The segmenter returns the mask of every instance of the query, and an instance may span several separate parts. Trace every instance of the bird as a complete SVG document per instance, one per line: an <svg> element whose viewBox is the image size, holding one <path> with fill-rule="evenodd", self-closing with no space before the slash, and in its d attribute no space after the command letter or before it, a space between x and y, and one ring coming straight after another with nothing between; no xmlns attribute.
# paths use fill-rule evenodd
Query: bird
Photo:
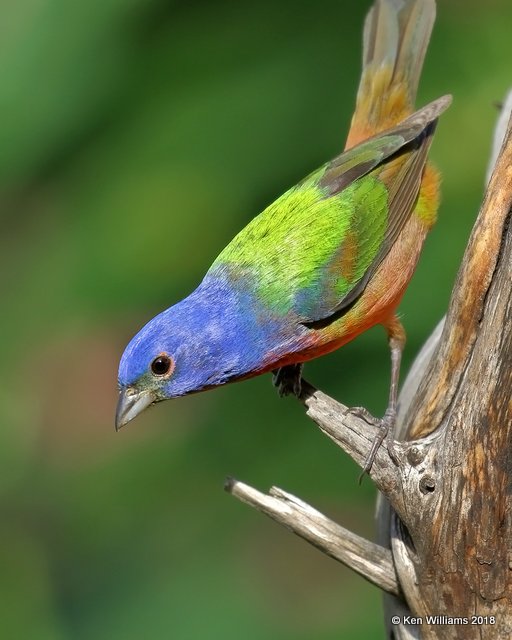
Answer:
<svg viewBox="0 0 512 640"><path fill-rule="evenodd" d="M407 335L396 311L418 261L426 235L436 221L440 188L440 174L427 158L438 119L451 103L451 95L444 95L415 112L414 104L422 68L435 17L435 0L376 0L366 17L363 32L363 67L354 111L344 151L299 182L252 219L219 254L194 292L151 319L130 341L121 358L118 376L119 398L116 414L116 430L122 427L148 407L165 400L210 389L270 372L280 394L300 396L303 364L339 348L379 323L386 329L391 354L391 380L388 406L382 419L360 410L364 418L380 427L363 470L370 470L376 451L395 425L400 362Z"/></svg>

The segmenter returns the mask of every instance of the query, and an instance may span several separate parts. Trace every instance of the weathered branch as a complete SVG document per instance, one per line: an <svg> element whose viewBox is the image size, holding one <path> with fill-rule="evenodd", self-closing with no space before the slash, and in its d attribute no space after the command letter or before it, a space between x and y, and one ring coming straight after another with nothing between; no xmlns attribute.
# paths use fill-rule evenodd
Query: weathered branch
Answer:
<svg viewBox="0 0 512 640"><path fill-rule="evenodd" d="M512 109L512 90L509 90L502 104L499 117L495 128L491 154L488 165L486 175L486 185L490 182L491 178L496 166L496 163L504 142Z"/></svg>
<svg viewBox="0 0 512 640"><path fill-rule="evenodd" d="M395 595L400 593L390 551L355 534L335 523L318 511L298 498L276 487L272 487L268 496L249 486L230 477L226 482L226 491L272 518L312 544L328 555L346 565L385 591Z"/></svg>
<svg viewBox="0 0 512 640"><path fill-rule="evenodd" d="M301 400L307 408L307 415L319 425L320 430L347 453L359 466L364 467L366 461L378 432L378 427L368 424L365 420L351 412L349 408L316 389L303 379ZM385 445L378 450L369 474L380 490L388 496L395 503L398 510L402 507L398 503L401 498L400 485L400 470L391 458ZM407 454L408 446L395 442L396 454L400 458Z"/></svg>

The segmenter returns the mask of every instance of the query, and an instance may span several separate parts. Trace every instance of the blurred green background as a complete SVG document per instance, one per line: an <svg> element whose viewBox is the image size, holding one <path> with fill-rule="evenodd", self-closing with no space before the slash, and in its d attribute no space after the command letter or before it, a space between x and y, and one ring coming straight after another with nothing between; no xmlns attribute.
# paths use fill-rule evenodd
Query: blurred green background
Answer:
<svg viewBox="0 0 512 640"><path fill-rule="evenodd" d="M224 477L231 474L264 490L276 483L363 535L372 537L375 491L368 480L358 487L356 465L316 430L296 401L278 399L268 376L158 406L116 435L113 428L118 360L127 341L152 316L193 289L219 251L243 225L286 188L341 150L352 110L360 66L361 24L370 2L332 0L280 2L165 2L154 0L4 0L0 6L0 149L2 350L0 400L0 617L3 637L42 640L135 640L140 638L321 640L382 637L382 614L378 590L222 491ZM440 123L432 155L444 174L444 196L438 224L429 238L419 268L401 307L409 337L403 371L445 310L456 271L480 201L497 102L512 83L510 56L512 6L508 0L442 0L417 104L452 91L455 103ZM377 328L337 353L307 366L307 378L348 404L362 404L378 414L385 408L389 375L388 352L382 329Z"/></svg>

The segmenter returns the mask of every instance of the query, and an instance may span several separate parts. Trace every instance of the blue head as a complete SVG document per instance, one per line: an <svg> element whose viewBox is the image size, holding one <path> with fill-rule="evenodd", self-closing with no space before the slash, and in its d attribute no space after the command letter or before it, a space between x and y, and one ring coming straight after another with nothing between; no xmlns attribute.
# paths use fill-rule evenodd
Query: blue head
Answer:
<svg viewBox="0 0 512 640"><path fill-rule="evenodd" d="M279 332L276 322L271 320L267 314L259 312L253 296L232 286L228 279L210 279L204 281L190 296L153 318L129 343L122 357L119 370L120 397L116 417L116 428L123 426L150 405L163 400L204 390L257 372L266 360L266 355L272 350Z"/></svg>

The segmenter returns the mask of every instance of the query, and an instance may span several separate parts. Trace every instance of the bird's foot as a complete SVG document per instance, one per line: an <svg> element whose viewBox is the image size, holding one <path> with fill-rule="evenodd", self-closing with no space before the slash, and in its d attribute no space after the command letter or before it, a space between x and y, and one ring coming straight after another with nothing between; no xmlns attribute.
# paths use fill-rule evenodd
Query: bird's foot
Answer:
<svg viewBox="0 0 512 640"><path fill-rule="evenodd" d="M277 389L280 396L281 397L289 395L293 395L299 398L302 390L302 372L303 366L300 362L299 364L287 365L273 371L272 374L272 382Z"/></svg>
<svg viewBox="0 0 512 640"><path fill-rule="evenodd" d="M384 441L386 441L386 446L390 457L395 465L399 465L399 459L394 446L394 430L396 422L396 410L388 408L382 418L377 418L371 414L364 407L355 407L350 409L350 413L361 418L370 425L378 427L378 431L375 436L369 453L366 459L359 481L371 470L376 455L378 450Z"/></svg>

